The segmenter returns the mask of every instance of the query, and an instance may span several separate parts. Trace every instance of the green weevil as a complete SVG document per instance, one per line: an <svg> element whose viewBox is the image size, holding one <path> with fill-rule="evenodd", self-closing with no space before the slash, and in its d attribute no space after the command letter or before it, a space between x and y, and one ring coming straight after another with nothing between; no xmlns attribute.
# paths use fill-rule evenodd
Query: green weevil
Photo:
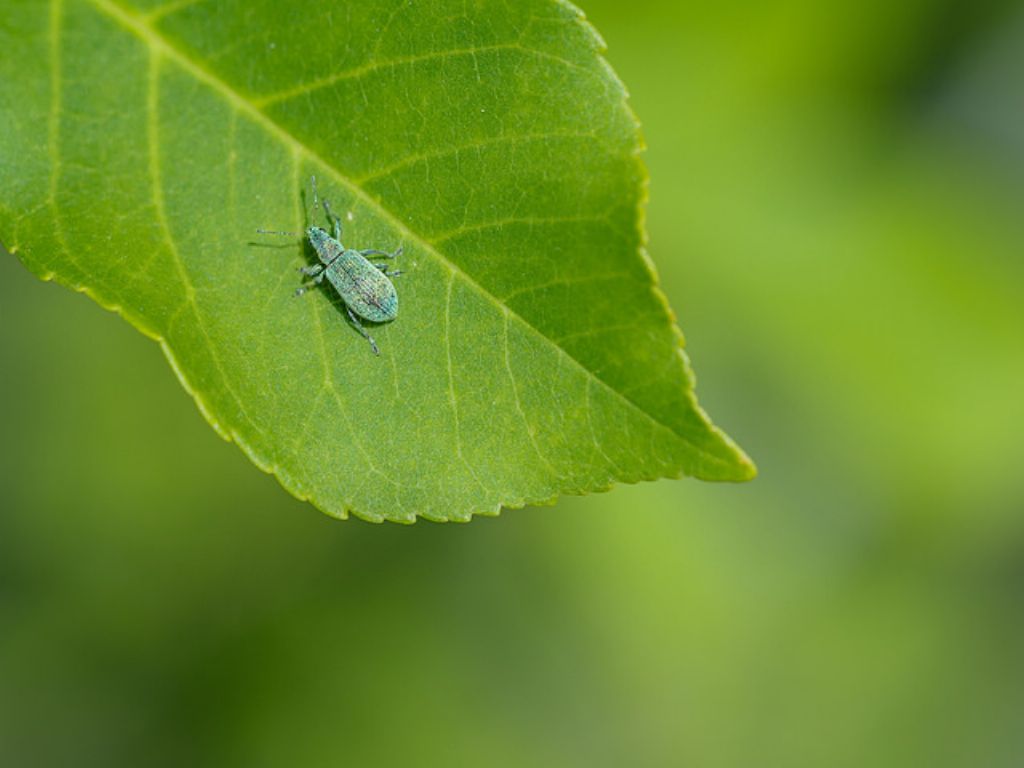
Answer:
<svg viewBox="0 0 1024 768"><path fill-rule="evenodd" d="M390 278L402 275L402 270L392 271L387 264L370 262L368 256L394 258L402 254L402 246L392 253L374 249L360 250L343 247L341 240L341 220L332 212L328 200L323 199L323 208L332 226L333 236L320 226L310 225L305 231L305 235L314 249L321 263L299 268L310 280L296 290L295 295L300 296L313 285L321 283L326 276L342 300L349 318L354 326L368 341L374 354L379 355L377 344L360 322L360 318L373 323L390 322L396 318L398 310L398 296ZM296 237L296 233L258 229L259 234L282 235ZM314 175L311 181L315 210L320 206Z"/></svg>

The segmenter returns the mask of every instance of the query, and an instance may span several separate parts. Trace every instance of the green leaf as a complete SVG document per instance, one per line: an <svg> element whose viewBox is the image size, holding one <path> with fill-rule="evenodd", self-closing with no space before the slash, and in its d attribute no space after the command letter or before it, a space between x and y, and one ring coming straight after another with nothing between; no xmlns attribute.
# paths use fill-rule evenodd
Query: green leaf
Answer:
<svg viewBox="0 0 1024 768"><path fill-rule="evenodd" d="M602 42L576 9L561 1L372 0L321 2L174 0L162 4L108 0L8 0L0 25L0 237L35 274L85 292L157 341L210 424L292 492L333 515L379 520L456 520L634 481L684 474L715 480L749 480L754 466L699 410L679 334L644 251L642 212L646 182L638 130L621 85L602 57ZM322 195L344 216L347 246L390 250L403 244L397 321L371 329L382 351L377 358L347 321L343 307L328 287L293 298L307 254L300 241L258 237L257 227L299 231L312 219L308 181L315 173Z"/></svg>

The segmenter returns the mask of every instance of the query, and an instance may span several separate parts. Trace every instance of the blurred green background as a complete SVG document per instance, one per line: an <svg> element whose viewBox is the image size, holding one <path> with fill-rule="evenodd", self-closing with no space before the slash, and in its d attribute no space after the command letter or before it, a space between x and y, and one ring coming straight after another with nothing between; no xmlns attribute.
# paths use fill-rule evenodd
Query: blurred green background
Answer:
<svg viewBox="0 0 1024 768"><path fill-rule="evenodd" d="M934 0L690 4L596 0L584 8L610 44L609 58L629 87L649 144L651 250L688 339L704 407L757 459L762 476L747 487L665 481L457 526L338 523L290 497L208 428L153 343L84 298L37 281L8 255L0 265L0 765L19 765L1004 766L1024 765L1024 230L1024 7L1017 3Z"/></svg>

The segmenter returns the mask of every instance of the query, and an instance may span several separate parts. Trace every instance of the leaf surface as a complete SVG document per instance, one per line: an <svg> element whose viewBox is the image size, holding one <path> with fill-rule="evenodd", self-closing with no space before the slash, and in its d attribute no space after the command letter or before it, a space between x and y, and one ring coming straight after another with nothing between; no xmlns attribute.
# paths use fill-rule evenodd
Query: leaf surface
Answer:
<svg viewBox="0 0 1024 768"><path fill-rule="evenodd" d="M699 410L679 334L645 253L642 214L646 182L638 130L621 85L603 59L601 41L575 8L555 0L302 2L178 0L163 4L101 0L16 0L0 22L0 238L37 274L85 292L160 342L174 369L210 423L293 493L333 515L379 520L454 520L639 480L684 474L712 480L744 480L754 475L751 463ZM389 250L401 245L398 320L370 328L382 351L377 358L347 321L343 306L329 287L292 297L310 255L299 239L260 238L257 227L299 232L310 223L326 225L307 192L311 175L344 219L346 246Z"/></svg>

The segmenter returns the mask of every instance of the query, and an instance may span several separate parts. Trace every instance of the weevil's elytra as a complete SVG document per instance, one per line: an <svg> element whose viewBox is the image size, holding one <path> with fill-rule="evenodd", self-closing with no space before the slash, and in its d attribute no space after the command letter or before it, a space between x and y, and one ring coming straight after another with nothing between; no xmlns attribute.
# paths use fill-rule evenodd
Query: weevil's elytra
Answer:
<svg viewBox="0 0 1024 768"><path fill-rule="evenodd" d="M312 285L321 283L326 276L344 302L349 319L355 327L368 341L374 353L380 355L376 343L363 326L360 319L375 323L390 322L398 316L398 297L390 278L400 276L402 271L391 271L387 264L371 262L367 257L395 258L403 252L401 246L393 253L373 249L359 250L345 248L341 241L341 220L333 213L326 198L322 204L333 229L333 236L319 226L311 225L306 229L305 234L321 263L299 269L311 279L295 291L299 297ZM315 209L319 207L315 177L310 177ZM293 233L257 229L262 234L297 236Z"/></svg>

